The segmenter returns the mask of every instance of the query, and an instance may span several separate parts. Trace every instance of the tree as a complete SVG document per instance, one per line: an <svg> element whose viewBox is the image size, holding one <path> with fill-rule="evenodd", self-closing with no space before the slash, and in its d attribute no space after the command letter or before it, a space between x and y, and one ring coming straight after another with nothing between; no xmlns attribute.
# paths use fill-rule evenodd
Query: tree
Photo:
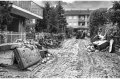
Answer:
<svg viewBox="0 0 120 79"><path fill-rule="evenodd" d="M1 5L0 12L0 29L3 30L7 30L8 25L12 22L12 16L10 15L12 7L11 3L8 1L0 1L0 7Z"/></svg>
<svg viewBox="0 0 120 79"><path fill-rule="evenodd" d="M113 22L111 23L116 24L117 23L120 29L120 1L114 1L113 3L113 7L108 10L107 14L110 22Z"/></svg>
<svg viewBox="0 0 120 79"><path fill-rule="evenodd" d="M98 34L98 31L100 27L104 25L107 21L107 19L105 15L106 15L107 9L101 9L103 8L95 10L90 14L89 25L90 34L91 38L97 34Z"/></svg>
<svg viewBox="0 0 120 79"><path fill-rule="evenodd" d="M50 27L50 17L51 11L51 7L48 1L47 3L46 1L45 6L43 9L43 19L37 19L36 21L36 25L35 30L38 32L49 32L50 30L49 31Z"/></svg>
<svg viewBox="0 0 120 79"><path fill-rule="evenodd" d="M36 27L35 29L37 29L35 30L39 32L42 31L50 33L57 33L60 32L58 33L65 32L65 30L67 23L64 15L64 11L63 7L62 7L60 2L57 3L59 4L55 7L49 6L51 5L47 2L46 1L45 6L43 9L43 20L39 20L41 19L37 20Z"/></svg>
<svg viewBox="0 0 120 79"><path fill-rule="evenodd" d="M45 24L44 26L44 20L42 19L37 19L36 21L35 28L36 32L44 32L45 26L44 28Z"/></svg>
<svg viewBox="0 0 120 79"><path fill-rule="evenodd" d="M57 26L56 28L57 24L57 17L56 19L57 15L56 11L54 7L51 7L50 18L50 30L49 28L51 34L52 33L57 33L59 29L58 28Z"/></svg>
<svg viewBox="0 0 120 79"><path fill-rule="evenodd" d="M57 13L56 17L57 21L57 28L59 28L59 30L58 31L63 33L64 32L65 34L65 30L67 26L67 24L66 19L64 14L64 10L62 6L60 1L59 1L56 7L56 11Z"/></svg>
<svg viewBox="0 0 120 79"><path fill-rule="evenodd" d="M113 37L118 36L118 37L120 36L120 1L114 1L113 4L112 8L111 8L108 10L107 15L108 15L107 17L108 17L110 23L111 22L112 23L112 27L114 28L112 29L113 31L111 33L113 35ZM114 38L115 39L115 44L119 44L120 45L119 43L120 42L120 39L119 38ZM108 33L108 36L111 35ZM114 29L116 29L114 30ZM115 26L115 27L114 27ZM115 31L115 32L114 31Z"/></svg>
<svg viewBox="0 0 120 79"><path fill-rule="evenodd" d="M43 21L44 19L45 26L47 30L45 31L49 32L50 26L50 20L51 8L50 4L47 2L46 2L43 14L44 18Z"/></svg>

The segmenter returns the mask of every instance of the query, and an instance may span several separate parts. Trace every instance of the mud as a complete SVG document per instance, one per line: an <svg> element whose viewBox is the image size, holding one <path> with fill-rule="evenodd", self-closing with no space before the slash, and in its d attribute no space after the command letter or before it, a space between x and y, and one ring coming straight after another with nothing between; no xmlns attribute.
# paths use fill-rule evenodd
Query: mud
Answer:
<svg viewBox="0 0 120 79"><path fill-rule="evenodd" d="M48 62L40 64L42 63L40 62L38 63L32 67L31 67L27 70L22 71L14 69L8 68L10 69L0 67L0 77L3 78L3 77L7 78L7 77L11 78L15 77L26 78L119 78L120 76L120 56L114 53L102 52L98 51L94 52L91 52L87 51L87 46L90 42L89 43L89 39L78 39L72 38L74 39L69 39L64 41L61 48L53 49L49 49L48 51L52 53L54 57L49 60Z"/></svg>

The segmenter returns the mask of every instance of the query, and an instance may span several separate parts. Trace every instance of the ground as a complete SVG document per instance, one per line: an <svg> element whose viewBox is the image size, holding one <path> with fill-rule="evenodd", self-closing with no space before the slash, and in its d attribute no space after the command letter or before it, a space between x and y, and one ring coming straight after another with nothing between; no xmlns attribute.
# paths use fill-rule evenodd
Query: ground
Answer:
<svg viewBox="0 0 120 79"><path fill-rule="evenodd" d="M51 60L44 64L40 64L40 63L37 64L32 67L28 68L28 70L21 71L19 70L9 68L5 68L1 67L0 70L0 77L8 77L13 78L11 77L29 78L116 78L120 77L120 56L114 53L103 52L97 51L93 52L89 52L86 47L87 47L90 42L89 43L89 39L79 39L71 38L73 39L68 39L63 42L61 48L53 49L49 49L49 53L50 52L55 56Z"/></svg>

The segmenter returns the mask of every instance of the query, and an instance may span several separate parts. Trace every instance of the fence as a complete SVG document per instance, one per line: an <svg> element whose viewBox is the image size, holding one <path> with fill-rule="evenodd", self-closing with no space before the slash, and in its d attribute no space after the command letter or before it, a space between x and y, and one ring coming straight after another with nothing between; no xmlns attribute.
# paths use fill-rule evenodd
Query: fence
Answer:
<svg viewBox="0 0 120 79"><path fill-rule="evenodd" d="M2 38L1 36L0 40L1 38L0 43L7 43L15 42L16 39L21 39L26 40L26 33L18 32L0 32L0 35L4 37ZM3 42L3 41L4 41L5 42Z"/></svg>

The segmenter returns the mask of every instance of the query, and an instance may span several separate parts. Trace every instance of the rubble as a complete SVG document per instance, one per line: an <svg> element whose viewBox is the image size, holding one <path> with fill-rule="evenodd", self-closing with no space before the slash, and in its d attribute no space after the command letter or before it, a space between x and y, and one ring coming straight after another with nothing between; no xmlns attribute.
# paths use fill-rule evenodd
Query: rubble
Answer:
<svg viewBox="0 0 120 79"><path fill-rule="evenodd" d="M65 36L61 34L55 35L46 34L42 36L39 40L39 44L43 46L44 48L48 48L48 49L52 48L56 48L60 47L60 43L61 43L64 37Z"/></svg>
<svg viewBox="0 0 120 79"><path fill-rule="evenodd" d="M106 40L101 40L93 42L94 47L99 50L101 51L102 50L109 46L109 42Z"/></svg>
<svg viewBox="0 0 120 79"><path fill-rule="evenodd" d="M0 47L1 51L0 49L0 64L7 66L15 65L20 69L25 69L39 62L39 61L43 61L44 60L45 62L49 60L48 56L49 57L52 55L47 56L48 53L49 55L49 52L48 51L44 49L44 50L41 49L41 45L40 47L39 44L31 42L27 42L27 43L22 40L23 41L18 41L15 43L11 43L1 44Z"/></svg>
<svg viewBox="0 0 120 79"><path fill-rule="evenodd" d="M40 55L40 54L37 49L33 48L35 47L33 45L32 49L27 47L17 48L14 50L15 54L16 61L18 61L18 65L20 69L24 69L27 68L36 63L42 59Z"/></svg>

